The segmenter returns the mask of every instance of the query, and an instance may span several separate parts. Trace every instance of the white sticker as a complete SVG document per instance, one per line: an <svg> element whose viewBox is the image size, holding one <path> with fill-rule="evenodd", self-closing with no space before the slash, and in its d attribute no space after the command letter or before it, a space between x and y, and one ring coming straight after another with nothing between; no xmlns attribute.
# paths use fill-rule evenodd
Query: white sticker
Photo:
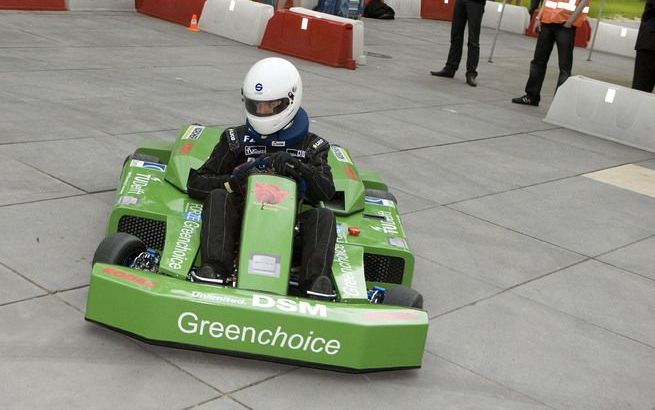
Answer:
<svg viewBox="0 0 655 410"><path fill-rule="evenodd" d="M610 104L614 102L614 100L616 93L616 89L610 88L608 88L605 98L605 102Z"/></svg>
<svg viewBox="0 0 655 410"><path fill-rule="evenodd" d="M135 205L139 202L138 198L129 196L120 196L118 200L118 205Z"/></svg>
<svg viewBox="0 0 655 410"><path fill-rule="evenodd" d="M301 29L303 30L307 30L308 24L308 18L303 17L301 24Z"/></svg>
<svg viewBox="0 0 655 410"><path fill-rule="evenodd" d="M340 147L332 144L331 148L337 160L341 161L339 162L344 162L352 164L352 162L348 155L346 151Z"/></svg>
<svg viewBox="0 0 655 410"><path fill-rule="evenodd" d="M229 11L234 11L236 2L234 1L236 0L231 0L229 6Z"/></svg>
<svg viewBox="0 0 655 410"><path fill-rule="evenodd" d="M620 37L626 37L627 35L627 30L628 32L627 28L622 28L620 33Z"/></svg>
<svg viewBox="0 0 655 410"><path fill-rule="evenodd" d="M182 136L181 139L184 140L198 140L205 128L205 126L190 125L188 128Z"/></svg>
<svg viewBox="0 0 655 410"><path fill-rule="evenodd" d="M251 254L250 259L249 257L248 272L250 273L273 277L280 278L280 256L275 256L259 254Z"/></svg>

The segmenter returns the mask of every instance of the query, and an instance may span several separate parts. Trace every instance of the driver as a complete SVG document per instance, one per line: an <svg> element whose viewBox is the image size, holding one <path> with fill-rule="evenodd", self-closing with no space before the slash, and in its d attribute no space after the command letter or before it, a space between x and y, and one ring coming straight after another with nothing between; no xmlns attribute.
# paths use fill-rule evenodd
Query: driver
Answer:
<svg viewBox="0 0 655 410"><path fill-rule="evenodd" d="M308 131L309 123L307 114L301 107L303 88L299 72L288 60L274 57L261 60L253 65L245 76L242 89L246 118L245 125L228 128L224 131L208 160L197 170L191 170L187 185L189 196L205 201L202 213L201 246L202 266L196 274L199 280L221 284L225 284L227 277L233 272L235 243L238 239L247 176L233 171L240 165L264 155L266 164L276 174L296 179L299 187L299 198L312 203L330 200L335 191L330 168L327 162L329 142ZM327 208L314 208L300 214L298 218L301 249L301 268L299 286L310 298L329 299L335 296L330 276L336 238L335 217Z"/></svg>

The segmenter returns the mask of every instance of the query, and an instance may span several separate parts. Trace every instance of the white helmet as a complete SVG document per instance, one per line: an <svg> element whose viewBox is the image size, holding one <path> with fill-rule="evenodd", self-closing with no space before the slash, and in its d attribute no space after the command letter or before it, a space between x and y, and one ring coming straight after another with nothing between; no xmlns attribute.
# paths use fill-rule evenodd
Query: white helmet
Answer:
<svg viewBox="0 0 655 410"><path fill-rule="evenodd" d="M300 108L302 97L302 82L298 71L293 64L283 58L271 57L259 61L252 66L245 77L242 88L243 100L245 104L247 120L258 134L267 135L280 131L291 122Z"/></svg>

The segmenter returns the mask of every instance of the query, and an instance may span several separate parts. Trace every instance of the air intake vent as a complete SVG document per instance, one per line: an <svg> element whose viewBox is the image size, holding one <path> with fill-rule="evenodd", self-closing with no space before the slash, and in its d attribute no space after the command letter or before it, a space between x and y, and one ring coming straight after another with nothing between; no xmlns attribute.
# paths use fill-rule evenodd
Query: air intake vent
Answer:
<svg viewBox="0 0 655 410"><path fill-rule="evenodd" d="M367 281L401 284L402 282L405 262L403 258L366 253L364 255L364 263L365 277Z"/></svg>
<svg viewBox="0 0 655 410"><path fill-rule="evenodd" d="M160 221L133 216L125 215L120 218L118 225L118 232L122 232L131 234L141 239L147 247L156 249L161 251L163 249L165 241L166 226L164 221Z"/></svg>

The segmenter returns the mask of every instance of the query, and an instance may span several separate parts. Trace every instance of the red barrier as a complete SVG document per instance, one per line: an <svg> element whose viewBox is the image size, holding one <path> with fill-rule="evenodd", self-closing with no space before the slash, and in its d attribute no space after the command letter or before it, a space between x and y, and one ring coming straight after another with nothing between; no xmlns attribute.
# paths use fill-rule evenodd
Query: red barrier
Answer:
<svg viewBox="0 0 655 410"><path fill-rule="evenodd" d="M186 26L188 26L194 13L200 17L205 1L206 0L135 0L135 4L138 12Z"/></svg>
<svg viewBox="0 0 655 410"><path fill-rule="evenodd" d="M591 27L587 19L585 19L582 26L577 28L576 31L575 46L578 47L586 48L591 38ZM531 19L530 24L526 30L525 35L532 37L538 37L538 33L534 31L535 18L537 13L534 13Z"/></svg>
<svg viewBox="0 0 655 410"><path fill-rule="evenodd" d="M352 25L300 14L285 10L278 10L268 22L260 48L285 54L336 67L355 69L356 65L352 55L352 39L353 29Z"/></svg>
<svg viewBox="0 0 655 410"><path fill-rule="evenodd" d="M431 19L447 21L452 21L455 2L457 0L421 0L421 18L427 19Z"/></svg>
<svg viewBox="0 0 655 410"><path fill-rule="evenodd" d="M65 11L66 7L65 0L0 0L0 9L5 10L26 10L59 11Z"/></svg>

